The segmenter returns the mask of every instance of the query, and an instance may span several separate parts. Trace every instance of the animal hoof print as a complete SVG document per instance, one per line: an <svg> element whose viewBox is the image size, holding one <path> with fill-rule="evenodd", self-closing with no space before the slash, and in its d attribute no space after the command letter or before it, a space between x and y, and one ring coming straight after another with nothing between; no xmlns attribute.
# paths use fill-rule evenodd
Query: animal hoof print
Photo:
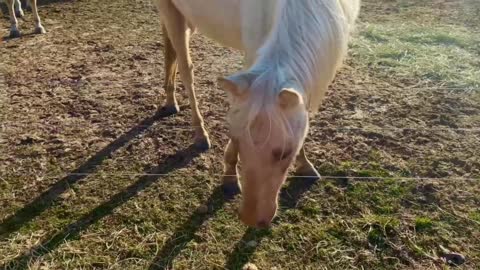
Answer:
<svg viewBox="0 0 480 270"><path fill-rule="evenodd" d="M203 138L205 139L197 140L195 141L194 145L196 149L202 152L204 152L210 149L211 145L209 139L207 138Z"/></svg>
<svg viewBox="0 0 480 270"><path fill-rule="evenodd" d="M46 30L42 27L36 27L34 33L37 34L45 34L46 32Z"/></svg>
<svg viewBox="0 0 480 270"><path fill-rule="evenodd" d="M235 183L223 184L222 188L224 196L227 200L231 200L234 199L235 196L241 193L240 187Z"/></svg>
<svg viewBox="0 0 480 270"><path fill-rule="evenodd" d="M14 30L10 31L9 39L10 38L19 38L21 35L20 31L16 30Z"/></svg>

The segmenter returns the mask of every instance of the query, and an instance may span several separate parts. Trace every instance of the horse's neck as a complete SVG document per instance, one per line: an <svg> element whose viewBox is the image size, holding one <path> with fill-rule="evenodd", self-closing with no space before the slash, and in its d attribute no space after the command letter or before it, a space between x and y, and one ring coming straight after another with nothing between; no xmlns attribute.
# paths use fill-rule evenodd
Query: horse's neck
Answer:
<svg viewBox="0 0 480 270"><path fill-rule="evenodd" d="M242 18L241 23L243 48L250 61L255 60L257 51L264 43L272 29L276 13L276 7L281 0L242 0L241 9Z"/></svg>

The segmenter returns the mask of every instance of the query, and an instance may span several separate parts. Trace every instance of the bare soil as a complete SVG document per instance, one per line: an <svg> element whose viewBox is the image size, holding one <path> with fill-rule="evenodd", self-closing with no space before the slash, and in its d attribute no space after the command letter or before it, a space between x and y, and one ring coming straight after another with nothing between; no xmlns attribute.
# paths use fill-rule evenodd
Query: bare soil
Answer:
<svg viewBox="0 0 480 270"><path fill-rule="evenodd" d="M40 1L41 15L48 34L32 36L33 24L30 12L19 24L25 36L18 39L8 39L8 19L4 16L1 21L3 39L0 44L0 243L0 267L21 268L23 260L34 259L30 266L46 265L50 269L74 267L131 269L152 261L156 250L171 246L171 252L166 252L178 269L238 267L234 264L254 260L260 269L293 269L287 258L270 261L266 252L255 254L255 243L248 246L250 234L237 223L234 204L227 206L230 223L222 229L237 228L227 239L232 242L215 247L206 228L202 229L210 244L202 249L191 249L205 256L193 261L174 247L180 242L144 238L142 232L126 241L142 242L151 240L158 245L134 253L122 253L128 248L90 249L90 245L106 242L113 236L106 229L114 227L123 239L118 226L134 227L152 223L156 233L171 235L181 227L187 231L202 225L202 220L189 224L189 216L220 183L222 152L227 139L224 119L228 105L221 90L216 85L216 77L231 74L241 68L241 53L220 46L200 35L195 35L191 47L196 70L196 88L213 146L208 152L199 154L189 147L193 135L187 98L180 81L177 94L183 110L174 117L163 117L158 112L164 102L163 79L163 41L157 15L146 3L125 0L109 1L92 0L62 1ZM405 232L414 216L413 205L428 205L422 214L444 215L434 207L448 210L455 226L442 235L432 234L425 251L440 250L437 241L467 256L466 270L480 267L479 223L471 214L480 209L480 124L480 96L479 92L447 89L439 83L426 85L413 76L410 80L379 77L351 56L339 73L320 112L311 118L311 129L307 143L308 155L324 175L406 178L435 178L428 180L416 180L407 195L415 198L401 203L400 209L394 216L400 220L399 231ZM305 263L305 269L318 267L323 263L329 267L388 267L388 256L399 258L391 267L405 268L437 267L438 263L411 247L399 232L386 256L376 254L375 248L351 243L357 261L346 264L325 263L325 257L298 258ZM398 10L399 1L366 1L360 23L377 23ZM75 232L73 238L81 242L74 251L61 247L69 260L54 252L63 242L47 246L38 256L27 253L54 236L69 231ZM375 211L360 207L355 215L322 203L322 215L362 216ZM436 21L436 15L450 16L432 4L426 8ZM349 190L335 181L333 193L340 192L348 198ZM145 173L166 174L167 182L141 175ZM320 201L324 196L314 190L304 199ZM474 21L460 22L453 17L442 23L473 25ZM122 204L145 192L145 197L133 204ZM293 223L297 217L280 216L280 222ZM135 216L137 212L151 213L148 220ZM230 257L224 254L240 251L246 256ZM90 261L83 258L95 252L102 254ZM131 215L122 219L122 206ZM301 254L278 244L294 256ZM246 239L246 247L233 244ZM207 254L220 254L209 262ZM356 185L354 179L346 178L348 185ZM143 263L127 258L146 258ZM88 215L97 210L102 214Z"/></svg>

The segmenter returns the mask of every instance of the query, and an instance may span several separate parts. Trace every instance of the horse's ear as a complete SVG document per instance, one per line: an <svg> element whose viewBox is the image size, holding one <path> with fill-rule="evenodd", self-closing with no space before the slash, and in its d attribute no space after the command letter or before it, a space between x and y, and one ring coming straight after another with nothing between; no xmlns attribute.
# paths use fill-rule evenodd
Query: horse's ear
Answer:
<svg viewBox="0 0 480 270"><path fill-rule="evenodd" d="M237 97L242 95L242 92L235 82L229 79L221 77L220 76L217 80L219 87L232 95Z"/></svg>
<svg viewBox="0 0 480 270"><path fill-rule="evenodd" d="M249 75L251 74L237 74L239 75L234 75L227 78L219 77L217 80L219 87L223 89L232 95L236 97L245 97L247 91L251 84L253 80L252 76Z"/></svg>
<svg viewBox="0 0 480 270"><path fill-rule="evenodd" d="M293 89L287 88L283 88L279 94L278 101L279 106L283 109L290 109L295 107L303 103L303 99L298 93L298 92Z"/></svg>

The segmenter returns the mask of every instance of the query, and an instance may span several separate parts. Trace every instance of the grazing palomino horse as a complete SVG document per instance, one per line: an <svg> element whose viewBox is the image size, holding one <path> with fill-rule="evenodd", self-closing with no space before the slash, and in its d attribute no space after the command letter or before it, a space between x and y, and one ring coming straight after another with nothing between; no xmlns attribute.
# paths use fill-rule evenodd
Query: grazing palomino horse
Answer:
<svg viewBox="0 0 480 270"><path fill-rule="evenodd" d="M20 0L4 0L7 4L11 23L10 38L16 38L22 36L18 28L18 23L17 16L21 18L24 14L22 9ZM38 14L37 4L37 0L28 0L29 4L32 9L35 21L35 33L40 34L47 33L42 25L40 18Z"/></svg>
<svg viewBox="0 0 480 270"><path fill-rule="evenodd" d="M360 0L154 0L164 28L166 77L165 86L167 97L164 109L174 113L179 112L174 93L177 64L183 82L189 96L195 134L194 143L201 148L208 148L210 143L195 97L193 67L189 52L189 36L197 27L200 32L224 45L238 49L245 53L245 66L243 71L226 78L219 78L218 83L227 92L231 107L227 117L230 129L230 140L225 150L223 187L228 196L240 192L237 169L238 157L242 162L242 178L241 191L243 196L239 212L240 219L247 225L254 227L268 227L276 214L279 191L287 176L287 169L297 160L297 174L319 179L320 175L306 157L303 145L308 129L309 113L317 110L345 55L350 34L360 8Z"/></svg>

